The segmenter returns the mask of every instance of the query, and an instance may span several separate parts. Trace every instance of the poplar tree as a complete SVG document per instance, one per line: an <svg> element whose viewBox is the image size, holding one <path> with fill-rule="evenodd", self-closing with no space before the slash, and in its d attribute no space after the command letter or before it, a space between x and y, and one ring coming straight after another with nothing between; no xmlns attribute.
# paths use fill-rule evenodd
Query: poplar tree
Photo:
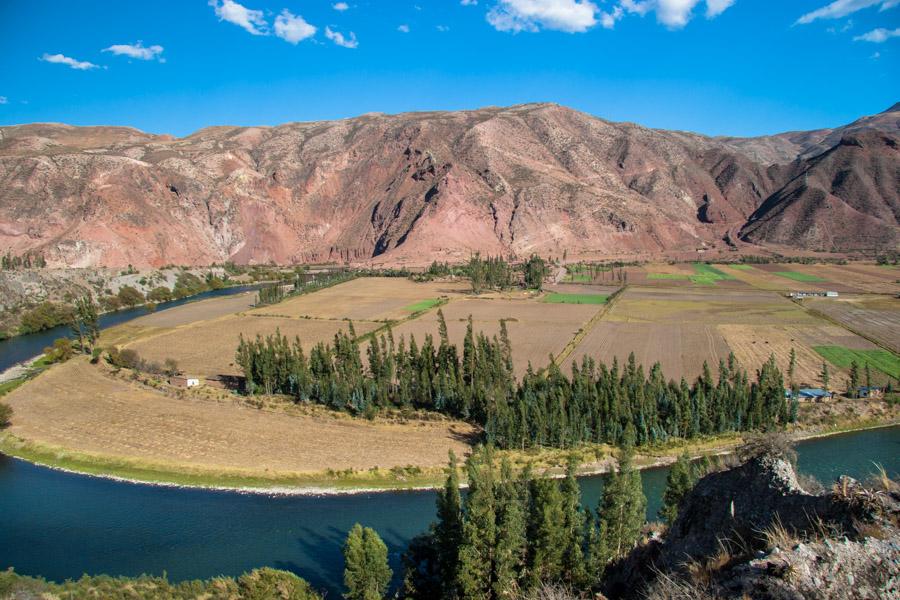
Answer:
<svg viewBox="0 0 900 600"><path fill-rule="evenodd" d="M388 565L387 547L375 531L369 527L364 528L357 522L349 533L344 546L343 551L345 561L344 580L346 592L343 596L349 600L382 600L386 593L393 573Z"/></svg>

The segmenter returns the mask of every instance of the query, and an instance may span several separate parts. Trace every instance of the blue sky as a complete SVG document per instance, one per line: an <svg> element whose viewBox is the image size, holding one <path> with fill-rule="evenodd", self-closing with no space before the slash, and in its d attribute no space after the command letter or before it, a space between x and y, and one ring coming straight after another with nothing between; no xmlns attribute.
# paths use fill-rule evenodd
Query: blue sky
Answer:
<svg viewBox="0 0 900 600"><path fill-rule="evenodd" d="M183 135L212 124L261 125L355 116L364 113L473 108L541 101L557 102L607 119L713 134L751 135L838 125L886 109L900 98L900 0L537 0L212 0L84 2L6 0L0 3L0 125L47 121L84 125L105 124L130 125L149 132Z"/></svg>

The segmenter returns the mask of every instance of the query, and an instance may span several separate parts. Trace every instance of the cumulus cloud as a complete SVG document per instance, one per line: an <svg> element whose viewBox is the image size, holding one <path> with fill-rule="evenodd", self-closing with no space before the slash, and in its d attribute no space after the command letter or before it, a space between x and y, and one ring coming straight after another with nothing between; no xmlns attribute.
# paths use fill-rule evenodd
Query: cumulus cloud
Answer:
<svg viewBox="0 0 900 600"><path fill-rule="evenodd" d="M900 28L889 30L885 28L878 28L861 35L854 37L854 41L863 41L877 43L882 43L893 37L900 37Z"/></svg>
<svg viewBox="0 0 900 600"><path fill-rule="evenodd" d="M332 30L330 27L326 27L325 32L326 37L337 45L343 47L353 49L358 48L358 43L355 34L351 31L348 36L344 36L341 32Z"/></svg>
<svg viewBox="0 0 900 600"><path fill-rule="evenodd" d="M446 32L450 31L450 27L445 25L440 24L436 26L436 29L440 32Z"/></svg>
<svg viewBox="0 0 900 600"><path fill-rule="evenodd" d="M82 61L60 54L54 54L44 53L40 59L41 60L46 62L66 65L77 70L88 70L98 68L98 65L92 63L87 61Z"/></svg>
<svg viewBox="0 0 900 600"><path fill-rule="evenodd" d="M632 14L644 16L650 13L654 13L658 22L673 30L686 26L693 16L695 8L701 4L701 0L620 0L619 4L611 11L600 13L601 25L606 28L611 28L626 14ZM705 0L706 9L705 14L706 18L711 19L715 18L734 5L736 0Z"/></svg>
<svg viewBox="0 0 900 600"><path fill-rule="evenodd" d="M249 9L242 5L232 0L210 0L209 5L213 7L216 15L220 21L226 21L239 26L248 32L254 35L268 35L268 24L264 17L263 11L259 10Z"/></svg>
<svg viewBox="0 0 900 600"><path fill-rule="evenodd" d="M524 31L535 32L544 29L555 30L573 33L586 31L596 25L598 8L591 0L501 0L488 12L487 21L499 31L519 32Z"/></svg>
<svg viewBox="0 0 900 600"><path fill-rule="evenodd" d="M461 5L466 6L473 6L478 4L478 0L461 0Z"/></svg>
<svg viewBox="0 0 900 600"><path fill-rule="evenodd" d="M407 24L402 24L396 29L400 32L404 33L408 33L410 32L410 28Z"/></svg>
<svg viewBox="0 0 900 600"><path fill-rule="evenodd" d="M292 44L296 44L303 40L315 35L317 28L306 21L302 16L293 14L285 8L280 15L275 19L274 26L274 31L276 36Z"/></svg>
<svg viewBox="0 0 900 600"><path fill-rule="evenodd" d="M332 8L337 11L341 12L345 11L349 9L349 5L345 2L338 2L334 4L333 4Z"/></svg>
<svg viewBox="0 0 900 600"><path fill-rule="evenodd" d="M735 0L706 0L706 4L707 8L706 13L706 18L714 18L725 11L734 4Z"/></svg>
<svg viewBox="0 0 900 600"><path fill-rule="evenodd" d="M798 24L808 24L819 19L837 19L867 8L875 6L879 6L881 11L883 11L900 5L900 0L835 0L829 4L801 16L796 22Z"/></svg>
<svg viewBox="0 0 900 600"><path fill-rule="evenodd" d="M165 49L159 45L153 45L145 48L139 40L136 44L116 44L104 49L103 52L110 52L116 55L121 55L140 60L152 60L155 58L162 60L161 54Z"/></svg>

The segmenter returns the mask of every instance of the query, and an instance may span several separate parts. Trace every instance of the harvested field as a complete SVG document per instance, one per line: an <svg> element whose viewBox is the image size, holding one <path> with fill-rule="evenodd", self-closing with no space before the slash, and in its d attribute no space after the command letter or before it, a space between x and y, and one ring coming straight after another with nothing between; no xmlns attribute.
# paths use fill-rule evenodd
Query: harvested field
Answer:
<svg viewBox="0 0 900 600"><path fill-rule="evenodd" d="M404 278L360 278L309 294L299 296L274 305L252 310L249 314L273 315L296 318L305 317L320 319L351 319L355 321L377 321L398 320L410 316L407 307L420 302L446 296L452 297L464 295L470 288L467 282L440 282L416 283Z"/></svg>
<svg viewBox="0 0 900 600"><path fill-rule="evenodd" d="M733 324L722 324L717 327L741 364L750 371L754 371L774 353L779 367L784 374L787 384L787 373L791 348L795 349L797 360L794 380L799 384L816 386L820 385L819 375L823 361L822 356L813 350L813 346L826 345L835 345L864 350L875 349L874 345L840 327L826 324L799 326L786 325L760 326ZM847 375L846 370L835 368L832 373L832 387L839 387Z"/></svg>
<svg viewBox="0 0 900 600"><path fill-rule="evenodd" d="M347 321L252 316L248 314L230 315L162 332L152 332L125 346L134 349L143 358L161 363L167 358L173 358L178 362L179 368L187 374L205 377L213 375L240 375L240 369L233 362L241 333L246 339L273 334L278 330L290 339L299 336L307 353L318 341L330 341L339 330L348 330ZM357 334L361 335L378 327L378 323L360 322L353 324Z"/></svg>
<svg viewBox="0 0 900 600"><path fill-rule="evenodd" d="M754 324L777 323L812 323L817 320L794 303L776 294L754 290L741 291L717 289L713 290L695 289L668 289L641 287L630 287L618 300L604 320L633 322L672 323L692 322L703 323L743 323Z"/></svg>
<svg viewBox="0 0 900 600"><path fill-rule="evenodd" d="M761 264L751 266L747 270L748 265L720 265L721 269L743 282L758 289L782 292L795 291L822 291L835 288L832 284L825 282L797 281L789 278L776 275L777 271L785 272L798 270L796 265Z"/></svg>
<svg viewBox="0 0 900 600"><path fill-rule="evenodd" d="M450 341L461 349L466 329L468 316L472 314L474 329L490 336L499 335L500 320L505 319L512 346L515 371L520 376L526 371L529 361L536 370L547 365L551 354L555 356L561 352L584 324L592 318L601 307L594 305L557 305L528 300L492 300L472 298L452 301L441 308L446 320ZM428 333L438 339L437 311L433 311L394 328L394 337L399 340L401 335L408 341L413 334L420 345Z"/></svg>
<svg viewBox="0 0 900 600"><path fill-rule="evenodd" d="M900 292L900 269L869 264L851 263L847 265L815 265L803 266L810 273L832 282L830 288L840 292L862 292L882 294L895 294Z"/></svg>
<svg viewBox="0 0 900 600"><path fill-rule="evenodd" d="M591 330L562 366L564 372L569 373L573 361L580 364L583 356L589 356L608 365L617 357L620 364L627 360L629 353L634 352L637 363L643 365L646 373L654 362L659 362L665 376L677 380L682 376L691 381L701 373L704 360L708 363L715 374L719 359L727 359L729 349L725 340L714 325L707 325L700 323L682 323L612 322L604 319Z"/></svg>
<svg viewBox="0 0 900 600"><path fill-rule="evenodd" d="M900 299L886 296L855 296L857 297L824 298L813 298L804 300L804 304L851 329L860 333L892 350L896 353L900 353Z"/></svg>
<svg viewBox="0 0 900 600"><path fill-rule="evenodd" d="M74 359L23 385L6 397L16 412L9 432L20 438L45 445L63 447L71 451L203 470L260 473L269 478L284 474L317 472L329 469L364 469L411 465L424 467L445 465L449 448L463 456L469 451L466 441L473 430L465 423L445 421L412 421L402 425L337 416L298 416L258 410L227 401L219 402L192 397L175 398L139 385L112 378L83 359Z"/></svg>

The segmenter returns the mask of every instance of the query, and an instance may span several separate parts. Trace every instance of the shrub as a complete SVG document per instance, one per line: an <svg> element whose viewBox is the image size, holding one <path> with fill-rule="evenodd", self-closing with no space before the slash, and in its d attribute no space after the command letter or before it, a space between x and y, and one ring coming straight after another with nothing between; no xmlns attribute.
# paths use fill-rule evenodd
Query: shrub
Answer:
<svg viewBox="0 0 900 600"><path fill-rule="evenodd" d="M103 310L110 312L119 310L122 306L122 303L116 295L108 295L100 298L99 302Z"/></svg>
<svg viewBox="0 0 900 600"><path fill-rule="evenodd" d="M122 305L130 307L133 307L138 305L144 303L145 299L142 293L132 286L123 286L118 293L118 298Z"/></svg>
<svg viewBox="0 0 900 600"><path fill-rule="evenodd" d="M60 304L53 303L48 301L41 304L23 314L19 328L20 334L27 334L42 331L68 322L71 320L73 312L71 307Z"/></svg>
<svg viewBox="0 0 900 600"><path fill-rule="evenodd" d="M0 403L0 429L5 428L9 426L11 422L11 418L13 410L10 406L6 404Z"/></svg>
<svg viewBox="0 0 900 600"><path fill-rule="evenodd" d="M173 297L171 290L164 286L160 286L151 290L147 295L147 300L157 303L170 301Z"/></svg>
<svg viewBox="0 0 900 600"><path fill-rule="evenodd" d="M108 353L108 359L111 364L116 367L121 368L136 369L140 363L140 358L137 352L132 349L126 349L120 350L116 348L111 348Z"/></svg>
<svg viewBox="0 0 900 600"><path fill-rule="evenodd" d="M55 340L52 346L44 349L44 352L49 362L54 363L60 363L69 360L74 354L74 349L71 342L68 338L60 338Z"/></svg>

